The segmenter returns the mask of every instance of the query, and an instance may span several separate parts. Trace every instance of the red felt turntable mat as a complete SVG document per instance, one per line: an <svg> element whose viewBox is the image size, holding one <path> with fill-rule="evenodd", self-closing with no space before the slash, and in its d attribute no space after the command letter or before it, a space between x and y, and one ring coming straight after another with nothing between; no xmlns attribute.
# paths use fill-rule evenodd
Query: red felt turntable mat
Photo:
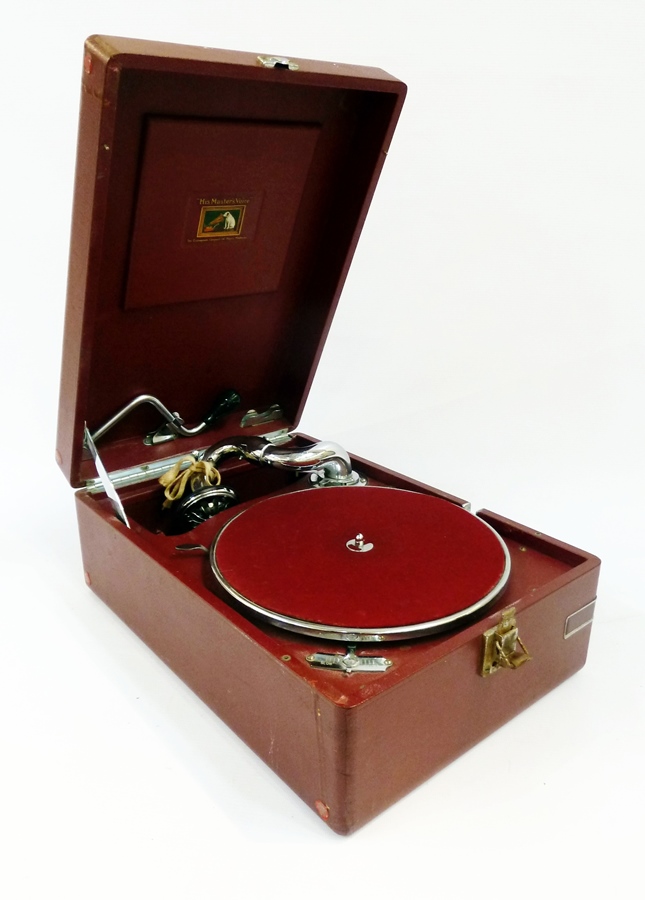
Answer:
<svg viewBox="0 0 645 900"><path fill-rule="evenodd" d="M212 559L217 577L241 599L283 617L352 630L411 626L449 617L471 607L501 586L506 575L507 557L503 544L491 528L467 511L446 501L409 491L365 486L316 488L273 497L250 506L225 526L215 542ZM373 548L359 553L346 545L360 533Z"/></svg>

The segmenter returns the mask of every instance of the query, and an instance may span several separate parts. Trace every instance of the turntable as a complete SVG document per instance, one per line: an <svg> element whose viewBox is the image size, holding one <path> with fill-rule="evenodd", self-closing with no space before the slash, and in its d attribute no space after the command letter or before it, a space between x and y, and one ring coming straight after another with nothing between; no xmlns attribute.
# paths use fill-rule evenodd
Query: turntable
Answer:
<svg viewBox="0 0 645 900"><path fill-rule="evenodd" d="M381 70L97 36L86 42L57 449L57 460L75 488L86 583L338 833L352 832L581 667L586 658L599 566L596 557L488 511L472 512L465 501L295 430L405 95L404 85Z"/></svg>
<svg viewBox="0 0 645 900"><path fill-rule="evenodd" d="M264 620L299 633L351 642L394 640L428 635L454 626L491 604L507 582L510 567L507 549L493 529L464 510L440 500L407 491L367 486L364 490L296 492L258 502L229 521L211 545L211 565L218 580L228 593Z"/></svg>

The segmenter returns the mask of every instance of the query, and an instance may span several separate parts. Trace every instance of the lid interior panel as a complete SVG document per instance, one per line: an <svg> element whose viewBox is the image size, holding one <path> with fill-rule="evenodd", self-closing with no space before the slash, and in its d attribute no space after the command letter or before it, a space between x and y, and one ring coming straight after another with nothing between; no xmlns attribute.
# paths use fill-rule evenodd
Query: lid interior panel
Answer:
<svg viewBox="0 0 645 900"><path fill-rule="evenodd" d="M398 112L403 86L398 81L369 83L345 78L330 86L310 77L289 83L290 71L267 81L248 76L248 66L216 65L217 76L147 68L126 58L107 66L102 105L85 304L76 414L77 434L85 420L92 432L140 393L152 394L190 423L201 422L219 392L232 387L240 393L244 410L280 404L291 427L300 414ZM131 443L133 465L143 457L142 435L161 424L155 411L143 405L104 437L105 445ZM90 460L76 448L76 484L92 474Z"/></svg>

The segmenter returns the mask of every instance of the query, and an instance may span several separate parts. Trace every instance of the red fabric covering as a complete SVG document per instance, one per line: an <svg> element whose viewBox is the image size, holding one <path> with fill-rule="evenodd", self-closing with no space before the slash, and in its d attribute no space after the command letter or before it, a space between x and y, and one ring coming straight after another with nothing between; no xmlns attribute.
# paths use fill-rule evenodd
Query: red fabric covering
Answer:
<svg viewBox="0 0 645 900"><path fill-rule="evenodd" d="M229 522L217 539L214 559L225 581L243 597L272 612L305 621L352 629L376 629L434 621L471 607L497 586L505 570L505 552L493 531L471 513L444 500L406 491L375 487L329 488L296 492L258 502ZM345 545L359 533L375 545L370 552L353 552Z"/></svg>

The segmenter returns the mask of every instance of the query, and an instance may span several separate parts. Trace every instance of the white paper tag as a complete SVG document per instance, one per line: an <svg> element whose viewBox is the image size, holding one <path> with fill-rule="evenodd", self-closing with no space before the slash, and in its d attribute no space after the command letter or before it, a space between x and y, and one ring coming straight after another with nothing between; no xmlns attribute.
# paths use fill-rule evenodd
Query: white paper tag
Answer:
<svg viewBox="0 0 645 900"><path fill-rule="evenodd" d="M130 528L129 522L123 506L116 489L111 481L107 472L102 462L90 433L85 424L85 442L94 459L96 468L104 490L111 502L116 515L125 524L127 528Z"/></svg>

